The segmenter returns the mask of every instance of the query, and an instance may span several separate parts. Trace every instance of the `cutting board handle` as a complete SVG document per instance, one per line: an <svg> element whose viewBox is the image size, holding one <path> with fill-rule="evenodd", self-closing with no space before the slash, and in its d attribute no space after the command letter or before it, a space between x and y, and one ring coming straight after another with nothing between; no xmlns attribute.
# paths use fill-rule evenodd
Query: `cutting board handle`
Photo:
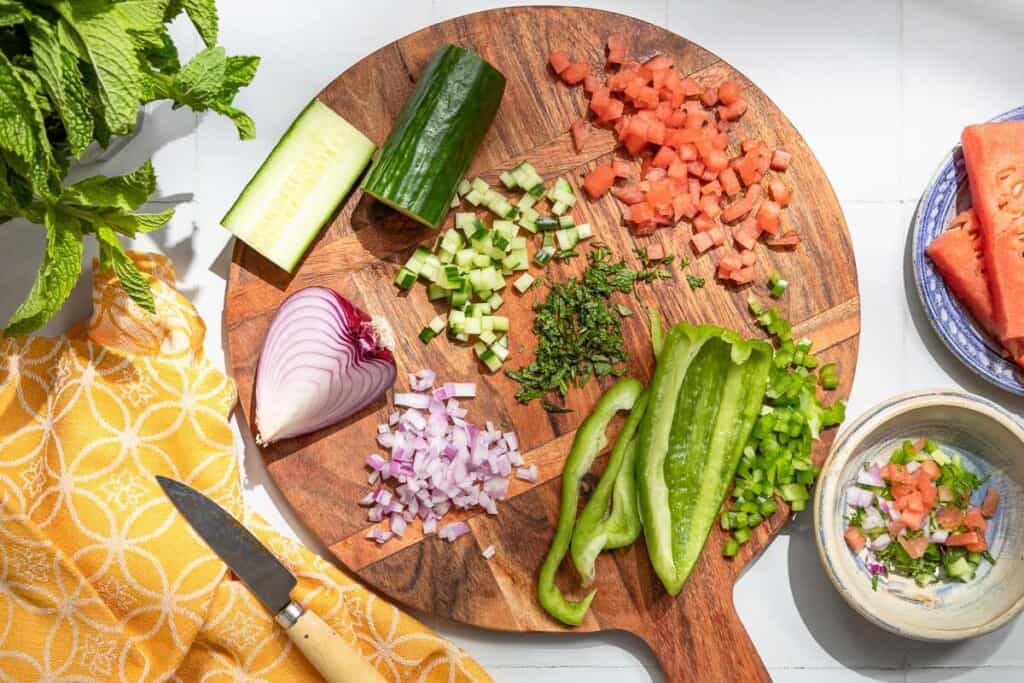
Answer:
<svg viewBox="0 0 1024 683"><path fill-rule="evenodd" d="M656 627L642 636L655 653L666 679L670 683L691 683L701 681L735 681L745 683L771 683L771 678L747 632L736 612L731 600L724 601L712 600L707 610L690 610L684 615L681 605L684 595L675 600L671 612L656 620Z"/></svg>

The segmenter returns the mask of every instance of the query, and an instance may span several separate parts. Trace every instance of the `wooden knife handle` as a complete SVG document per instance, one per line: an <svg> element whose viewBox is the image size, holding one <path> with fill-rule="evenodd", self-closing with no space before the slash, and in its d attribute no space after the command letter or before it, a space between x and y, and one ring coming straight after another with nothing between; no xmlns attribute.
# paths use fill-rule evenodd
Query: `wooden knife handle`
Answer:
<svg viewBox="0 0 1024 683"><path fill-rule="evenodd" d="M385 679L355 648L343 639L317 615L293 601L278 616L278 620L285 628L290 639L328 683L385 683Z"/></svg>

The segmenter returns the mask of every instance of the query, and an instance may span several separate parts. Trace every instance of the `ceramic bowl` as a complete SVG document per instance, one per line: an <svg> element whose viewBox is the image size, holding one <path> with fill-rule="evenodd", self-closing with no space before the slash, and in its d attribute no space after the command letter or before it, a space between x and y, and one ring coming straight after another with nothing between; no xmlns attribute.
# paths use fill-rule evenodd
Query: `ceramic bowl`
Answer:
<svg viewBox="0 0 1024 683"><path fill-rule="evenodd" d="M971 205L965 164L959 143L945 158L923 194L917 209L912 230L911 254L915 285L926 315L937 334L949 350L969 369L992 384L1012 393L1024 396L1024 371L1002 355L1001 345L981 328L948 289L925 252L926 247L947 228L954 216ZM993 121L1024 120L1024 106L997 116Z"/></svg>
<svg viewBox="0 0 1024 683"><path fill-rule="evenodd" d="M868 620L903 637L929 641L954 641L973 637L995 630L1024 610L1024 429L1019 421L1003 409L984 399L954 391L931 391L900 396L882 403L843 430L835 442L816 489L814 501L815 533L819 554L829 578L846 601ZM973 580L967 583L946 583L920 588L911 580L895 580L872 591L870 576L862 561L848 548L844 540L847 513L846 492L862 465L882 453L890 453L905 439L915 440L925 436L938 442L945 453L959 453L966 467L987 480L976 493L978 505L988 485L996 486L1002 498L997 514L990 520L987 537L996 565L982 561Z"/></svg>

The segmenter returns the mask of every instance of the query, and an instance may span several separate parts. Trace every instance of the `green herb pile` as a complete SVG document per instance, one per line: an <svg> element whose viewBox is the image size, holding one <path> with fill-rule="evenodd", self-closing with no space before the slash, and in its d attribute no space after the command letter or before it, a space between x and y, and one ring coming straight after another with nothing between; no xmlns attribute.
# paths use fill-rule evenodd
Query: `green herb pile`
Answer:
<svg viewBox="0 0 1024 683"><path fill-rule="evenodd" d="M840 424L845 418L845 402L840 400L826 407L816 395L818 359L811 354L811 341L794 341L790 324L777 309L766 308L751 298L750 308L760 326L772 336L776 348L764 402L740 461L728 501L728 509L721 514L721 527L733 534L723 546L723 555L732 556L751 538L751 530L776 511L775 495L787 502L793 511L805 510L809 496L808 487L814 483L821 469L812 460L812 447L823 429ZM821 370L822 384L833 390L838 384L837 369L830 364Z"/></svg>
<svg viewBox="0 0 1024 683"><path fill-rule="evenodd" d="M535 317L532 329L539 339L532 364L505 374L521 384L515 399L524 403L556 391L564 398L571 385L581 386L591 377L621 376L624 368L614 366L627 360L621 329L621 311L608 300L613 293L631 293L636 281L654 279L646 274L657 271L634 271L623 262L613 263L609 260L610 251L602 245L596 245L588 254L588 268L581 279L574 278L551 284L551 289L545 299L534 304ZM559 412L558 407L546 400L543 407L552 412Z"/></svg>
<svg viewBox="0 0 1024 683"><path fill-rule="evenodd" d="M101 266L114 270L131 299L151 312L155 304L147 281L126 254L119 238L154 230L165 224L174 212L144 213L135 212L156 189L156 179L150 163L122 177L95 176L66 187L64 183L70 164L94 141L106 148L113 137L132 133L141 104L166 98L197 111L213 110L232 119L242 139L254 137L253 120L231 105L238 91L254 78L258 57L229 56L217 45L218 17L214 0L0 0L0 165L0 222L20 216L46 228L46 248L35 284L4 330L7 335L28 333L41 327L60 309L81 273L85 236L92 235L98 240ZM184 11L207 46L183 66L165 25Z"/></svg>

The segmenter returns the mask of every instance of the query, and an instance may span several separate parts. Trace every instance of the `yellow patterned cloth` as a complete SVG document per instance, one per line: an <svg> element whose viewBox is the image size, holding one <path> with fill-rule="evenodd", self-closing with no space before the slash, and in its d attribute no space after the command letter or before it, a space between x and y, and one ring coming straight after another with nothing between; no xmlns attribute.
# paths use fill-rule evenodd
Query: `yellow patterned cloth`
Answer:
<svg viewBox="0 0 1024 683"><path fill-rule="evenodd" d="M163 256L131 255L152 282L159 315L149 315L129 301L109 272L95 275L92 319L59 339L28 337L0 340L0 681L205 681L317 681L319 677L259 603L185 523L157 486L153 475L164 474L203 491L251 528L299 578L295 598L325 619L343 638L356 645L389 681L488 681L489 677L457 648L370 592L326 562L275 531L244 506L228 416L237 399L233 382L202 356L205 327L190 303L174 289L174 269Z"/></svg>

